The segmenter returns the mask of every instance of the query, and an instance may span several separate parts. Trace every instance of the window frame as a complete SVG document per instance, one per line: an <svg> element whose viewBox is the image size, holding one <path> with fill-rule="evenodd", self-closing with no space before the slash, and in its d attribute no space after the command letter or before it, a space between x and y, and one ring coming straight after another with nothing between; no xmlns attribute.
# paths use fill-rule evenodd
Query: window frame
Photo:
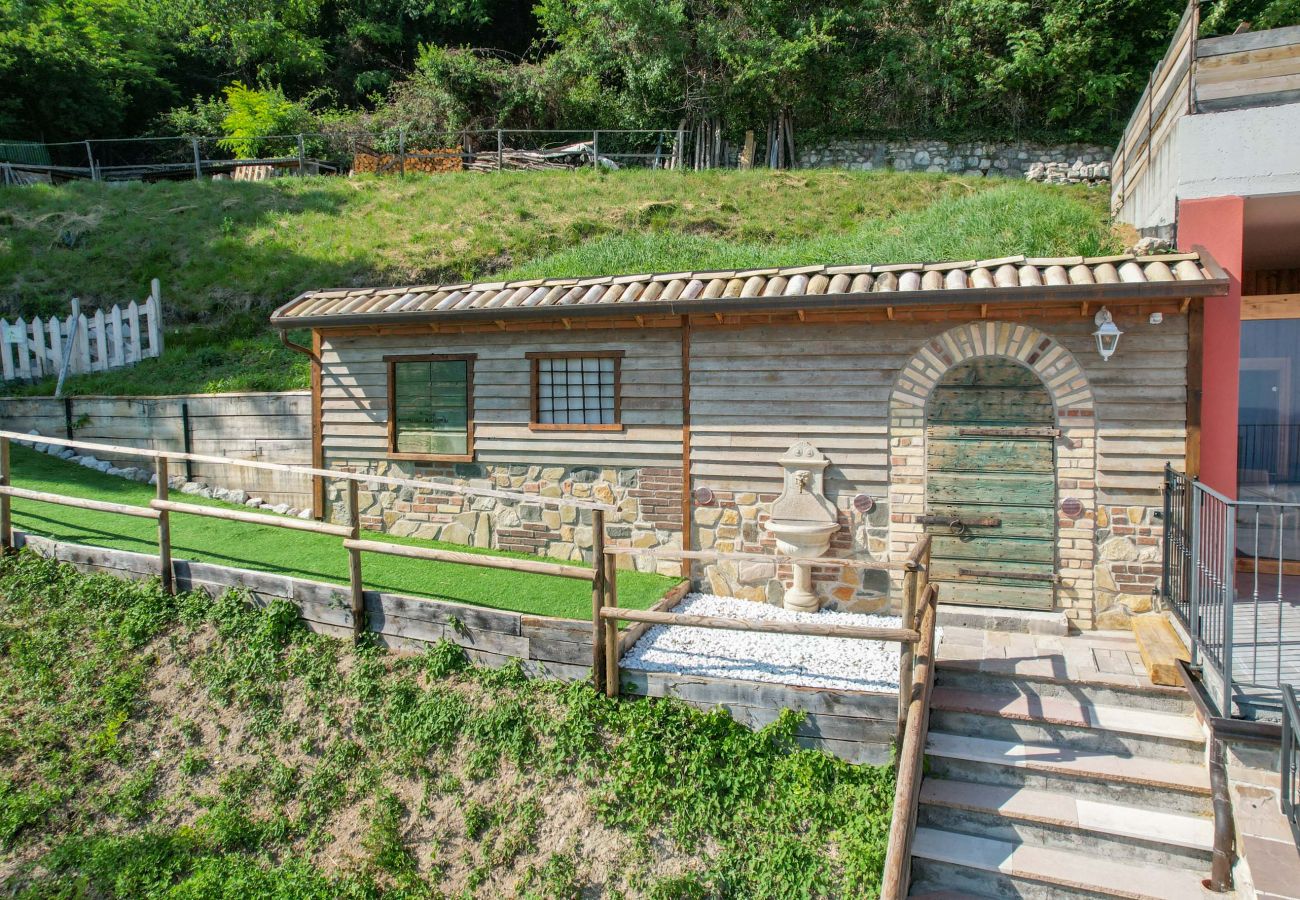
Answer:
<svg viewBox="0 0 1300 900"><path fill-rule="evenodd" d="M387 455L389 459L424 461L473 462L475 457L474 384L474 368L477 354L395 354L383 356L383 360L386 365L388 417L387 426ZM397 414L395 402L396 379L395 368L397 364L407 362L447 362L464 361L466 368L466 440L467 454L431 454L397 451Z"/></svg>
<svg viewBox="0 0 1300 900"><path fill-rule="evenodd" d="M611 432L623 432L625 427L622 421L621 366L625 350L558 350L548 351L528 352L524 354L529 363L530 371L530 403L529 426L530 431ZM614 422L601 424L571 423L540 423L539 418L540 396L539 359L585 359L613 359Z"/></svg>

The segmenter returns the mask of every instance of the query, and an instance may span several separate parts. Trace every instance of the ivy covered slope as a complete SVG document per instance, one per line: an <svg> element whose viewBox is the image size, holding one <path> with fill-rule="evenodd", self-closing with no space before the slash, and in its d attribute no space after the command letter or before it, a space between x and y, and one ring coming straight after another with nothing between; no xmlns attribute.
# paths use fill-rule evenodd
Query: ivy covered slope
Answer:
<svg viewBox="0 0 1300 900"><path fill-rule="evenodd" d="M169 337L167 354L130 370L71 379L70 393L155 393L290 389L308 385L305 358L282 347L266 327L266 313L303 290L343 286L408 284L506 277L567 276L810 263L888 262L996 257L1013 253L1048 256L1112 252L1123 245L1108 228L1105 191L911 173L814 170L793 172L466 173L414 178L306 178L257 183L80 184L55 188L0 189L0 314L30 316L64 311L71 295L92 306L143 296L151 277L161 278ZM25 392L49 394L53 385L41 383Z"/></svg>
<svg viewBox="0 0 1300 900"><path fill-rule="evenodd" d="M400 657L310 634L283 601L257 611L234 592L214 601L203 595L165 596L156 584L87 576L25 552L0 562L0 892L16 897L197 898L217 897L326 898L616 897L681 898L875 897L893 800L890 767L855 767L791 745L792 713L759 734L671 701L610 701L583 684L528 682L516 668L473 669L456 646L441 643L422 655Z"/></svg>

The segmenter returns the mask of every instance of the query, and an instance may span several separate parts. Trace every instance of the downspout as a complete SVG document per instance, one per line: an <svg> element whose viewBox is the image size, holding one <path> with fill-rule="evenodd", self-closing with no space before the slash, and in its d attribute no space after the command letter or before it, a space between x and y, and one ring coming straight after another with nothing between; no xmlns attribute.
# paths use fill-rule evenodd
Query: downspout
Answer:
<svg viewBox="0 0 1300 900"><path fill-rule="evenodd" d="M312 466L316 468L324 468L322 448L321 415L321 370L319 348L319 332L313 329L313 349L290 341L286 330L282 328L278 330L280 342L288 349L307 356L311 363L310 436L312 459ZM323 520L325 513L325 485L324 478L320 476L312 476L311 502L313 519Z"/></svg>
<svg viewBox="0 0 1300 900"><path fill-rule="evenodd" d="M278 331L280 342L288 349L305 355L315 364L319 364L319 359L315 353L309 348L291 341L288 337L287 330L282 328Z"/></svg>
<svg viewBox="0 0 1300 900"><path fill-rule="evenodd" d="M1272 724L1239 720L1215 715L1202 692L1196 669L1185 660L1178 660L1177 667L1179 678L1197 710L1198 716L1208 730L1208 765L1214 821L1211 877L1202 881L1203 886L1210 891L1223 893L1233 890L1232 870L1236 830L1223 747L1223 737L1268 744L1281 740L1281 727Z"/></svg>
<svg viewBox="0 0 1300 900"><path fill-rule="evenodd" d="M1211 878L1202 882L1204 888L1217 893L1225 893L1233 890L1233 878L1232 873L1235 824L1229 793L1228 779L1222 742L1211 727L1208 763L1214 821Z"/></svg>

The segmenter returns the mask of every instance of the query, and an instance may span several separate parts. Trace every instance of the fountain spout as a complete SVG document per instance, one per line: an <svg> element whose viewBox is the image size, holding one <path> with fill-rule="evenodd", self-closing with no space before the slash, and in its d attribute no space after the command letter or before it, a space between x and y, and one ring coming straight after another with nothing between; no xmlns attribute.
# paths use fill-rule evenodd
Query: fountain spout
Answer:
<svg viewBox="0 0 1300 900"><path fill-rule="evenodd" d="M807 441L799 441L794 444L780 461L785 471L783 492L773 504L766 529L776 538L778 552L797 559L793 564L793 584L784 597L784 608L799 611L816 612L820 606L820 601L812 590L810 564L797 562L798 557L816 558L828 550L832 537L839 528L837 510L825 496L823 476L829 461L817 448Z"/></svg>

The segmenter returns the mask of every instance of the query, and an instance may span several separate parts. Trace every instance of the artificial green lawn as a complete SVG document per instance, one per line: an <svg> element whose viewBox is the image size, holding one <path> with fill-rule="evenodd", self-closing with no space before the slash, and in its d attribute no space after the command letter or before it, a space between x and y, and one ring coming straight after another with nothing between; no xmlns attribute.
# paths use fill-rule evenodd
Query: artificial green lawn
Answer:
<svg viewBox="0 0 1300 900"><path fill-rule="evenodd" d="M363 563L364 584L369 589L429 597L524 613L589 620L592 594L588 584L571 579L366 553ZM347 555L337 537L181 514L171 514L172 557L344 584L348 582ZM153 554L157 552L156 524L151 520L22 500L13 501L14 527L61 541ZM155 493L152 486L111 476L19 446L12 447L12 481L18 487L80 497L146 506ZM652 574L624 571L618 577L619 605L639 609L650 607L677 580ZM411 545L449 548L475 553L488 551L438 542L376 534L377 539ZM175 495L186 502L231 508L231 504L192 495ZM488 555L534 558L526 555L494 552Z"/></svg>

